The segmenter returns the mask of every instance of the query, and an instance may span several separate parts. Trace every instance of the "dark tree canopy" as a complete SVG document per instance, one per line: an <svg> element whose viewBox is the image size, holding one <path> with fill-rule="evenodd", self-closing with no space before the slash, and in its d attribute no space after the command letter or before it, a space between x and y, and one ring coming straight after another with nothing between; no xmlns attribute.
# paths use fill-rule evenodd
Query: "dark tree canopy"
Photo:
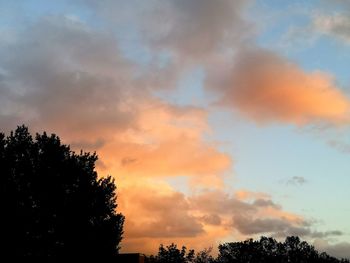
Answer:
<svg viewBox="0 0 350 263"><path fill-rule="evenodd" d="M186 255L186 247L182 247L181 251L175 244L165 247L161 244L157 256L150 256L146 258L146 262L151 263L349 263L348 259L339 259L329 256L326 252L319 253L314 247L294 236L291 236L286 238L284 242L277 242L274 238L262 237L258 240L249 239L241 242L230 242L219 245L217 258L213 258L210 254L210 250L204 250L196 254L192 249Z"/></svg>
<svg viewBox="0 0 350 263"><path fill-rule="evenodd" d="M56 135L37 134L34 140L25 126L19 127L7 137L0 133L0 183L1 221L1 256L22 257L67 258L78 257L111 257L119 251L119 244L122 238L124 217L116 212L116 188L114 182L110 177L98 179L94 166L98 155L81 152L77 154L71 151L69 146L62 144Z"/></svg>
<svg viewBox="0 0 350 263"><path fill-rule="evenodd" d="M291 236L286 238L284 242L279 242L272 238L262 237L258 240L249 239L242 242L232 242L219 245L219 253L217 261L219 263L266 263L321 263L332 262L336 263L345 262L350 262L347 260L339 260L324 253L319 254L317 250L311 245L310 245L305 241L301 241L299 237Z"/></svg>
<svg viewBox="0 0 350 263"><path fill-rule="evenodd" d="M171 245L165 247L162 245L160 245L158 253L156 256L150 256L146 261L150 262L151 263L189 263L194 261L195 255L194 250L189 250L187 253L187 248L183 245L181 249L177 248L177 245L172 243Z"/></svg>

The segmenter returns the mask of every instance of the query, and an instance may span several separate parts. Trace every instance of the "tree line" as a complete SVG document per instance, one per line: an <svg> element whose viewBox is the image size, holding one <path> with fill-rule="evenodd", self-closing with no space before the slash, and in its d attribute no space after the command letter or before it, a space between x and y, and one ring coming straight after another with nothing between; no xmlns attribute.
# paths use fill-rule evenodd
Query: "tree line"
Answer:
<svg viewBox="0 0 350 263"><path fill-rule="evenodd" d="M197 253L193 250L189 250L184 246L179 249L175 243L167 246L160 245L159 250L157 255L153 255L147 256L145 262L150 263L349 263L349 259L338 259L329 255L324 252L320 253L311 245L305 241L301 241L299 237L293 236L287 237L284 242L278 242L273 238L264 236L257 240L249 239L244 241L224 243L219 245L217 258L211 255L211 249L206 249Z"/></svg>

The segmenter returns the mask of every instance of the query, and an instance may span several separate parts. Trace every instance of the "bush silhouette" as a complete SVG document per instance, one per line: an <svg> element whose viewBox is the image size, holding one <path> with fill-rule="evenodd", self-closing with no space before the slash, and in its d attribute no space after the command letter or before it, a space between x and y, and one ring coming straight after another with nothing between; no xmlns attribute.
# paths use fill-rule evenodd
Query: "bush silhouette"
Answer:
<svg viewBox="0 0 350 263"><path fill-rule="evenodd" d="M124 217L116 212L116 188L114 182L110 177L98 179L95 170L96 154L84 153L77 154L71 151L69 146L62 144L56 135L37 134L34 140L25 126L20 126L7 137L0 133L0 176L1 228L1 253L3 257L17 258L27 257L64 258L95 257L111 257L118 253L120 242L122 238Z"/></svg>

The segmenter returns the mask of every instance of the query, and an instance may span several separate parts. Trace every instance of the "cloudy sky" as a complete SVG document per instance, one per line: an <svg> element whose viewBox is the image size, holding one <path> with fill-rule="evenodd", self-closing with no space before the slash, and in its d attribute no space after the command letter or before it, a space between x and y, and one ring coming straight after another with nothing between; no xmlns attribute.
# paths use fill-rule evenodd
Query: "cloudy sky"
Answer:
<svg viewBox="0 0 350 263"><path fill-rule="evenodd" d="M65 0L57 1L35 0L0 0L0 128L6 133L25 123L33 133L45 131L56 133L75 150L97 151L100 158L97 167L100 176L112 174L118 185L118 209L126 216L125 233L121 251L155 252L160 243L168 244L172 241L198 250L221 243L266 235L281 239L289 235L297 235L335 256L350 256L350 208L348 202L350 195L350 94L350 1L346 0L146 0Z"/></svg>

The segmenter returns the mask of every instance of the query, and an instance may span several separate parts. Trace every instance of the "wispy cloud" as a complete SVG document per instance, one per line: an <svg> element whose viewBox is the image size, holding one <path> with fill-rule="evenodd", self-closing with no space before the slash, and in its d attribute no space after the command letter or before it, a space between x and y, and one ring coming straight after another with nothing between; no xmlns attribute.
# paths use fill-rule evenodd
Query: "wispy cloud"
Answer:
<svg viewBox="0 0 350 263"><path fill-rule="evenodd" d="M313 16L312 24L315 31L320 34L335 38L346 44L350 44L350 20L349 16L350 10L347 11L349 12L330 14L326 14L318 13Z"/></svg>
<svg viewBox="0 0 350 263"><path fill-rule="evenodd" d="M294 176L291 178L289 178L286 182L287 185L302 185L308 182L304 177L300 176Z"/></svg>

